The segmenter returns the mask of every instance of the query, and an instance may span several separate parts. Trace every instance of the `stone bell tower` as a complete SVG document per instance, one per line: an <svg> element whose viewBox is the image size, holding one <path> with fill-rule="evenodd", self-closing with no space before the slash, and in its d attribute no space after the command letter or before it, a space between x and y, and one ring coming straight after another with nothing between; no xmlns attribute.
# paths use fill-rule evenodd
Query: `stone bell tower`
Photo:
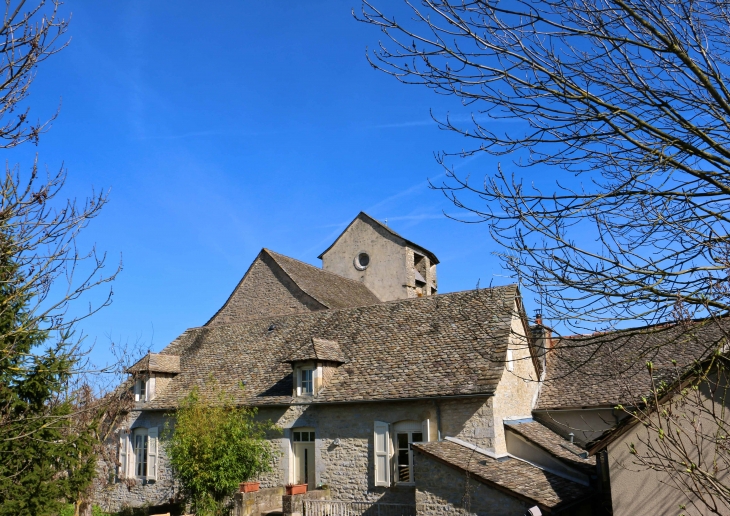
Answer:
<svg viewBox="0 0 730 516"><path fill-rule="evenodd" d="M324 270L361 282L367 287L382 301L410 298L437 294L436 264L440 263L433 253L418 245L404 238L384 224L361 211L333 244L319 256L323 263Z"/></svg>

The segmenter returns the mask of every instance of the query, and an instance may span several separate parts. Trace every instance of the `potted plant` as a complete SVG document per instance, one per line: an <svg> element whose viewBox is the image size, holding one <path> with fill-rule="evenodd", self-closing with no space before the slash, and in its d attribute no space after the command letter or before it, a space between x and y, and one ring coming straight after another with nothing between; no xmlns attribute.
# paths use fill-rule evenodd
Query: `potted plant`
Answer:
<svg viewBox="0 0 730 516"><path fill-rule="evenodd" d="M285 486L287 495L292 495L303 494L307 492L307 484L288 484Z"/></svg>
<svg viewBox="0 0 730 516"><path fill-rule="evenodd" d="M242 482L239 486L240 492L244 493L253 492L259 491L260 485L260 481L248 481Z"/></svg>

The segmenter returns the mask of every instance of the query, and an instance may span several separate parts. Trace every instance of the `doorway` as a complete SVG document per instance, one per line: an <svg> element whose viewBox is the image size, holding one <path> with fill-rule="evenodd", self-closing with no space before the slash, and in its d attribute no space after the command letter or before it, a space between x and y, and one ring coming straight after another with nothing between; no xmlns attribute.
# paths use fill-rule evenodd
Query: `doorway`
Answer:
<svg viewBox="0 0 730 516"><path fill-rule="evenodd" d="M294 458L294 474L293 483L302 484L307 484L310 490L315 488L315 432L310 429L297 429L292 431L292 446Z"/></svg>

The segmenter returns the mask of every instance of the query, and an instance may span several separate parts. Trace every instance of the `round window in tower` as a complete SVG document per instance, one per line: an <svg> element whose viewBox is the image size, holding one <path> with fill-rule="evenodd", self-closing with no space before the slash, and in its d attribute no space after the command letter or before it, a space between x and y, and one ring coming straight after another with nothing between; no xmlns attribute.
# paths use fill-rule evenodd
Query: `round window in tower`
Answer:
<svg viewBox="0 0 730 516"><path fill-rule="evenodd" d="M367 268L370 262L370 258L368 254L364 252L360 252L355 258L354 263L355 267L359 270L363 270Z"/></svg>

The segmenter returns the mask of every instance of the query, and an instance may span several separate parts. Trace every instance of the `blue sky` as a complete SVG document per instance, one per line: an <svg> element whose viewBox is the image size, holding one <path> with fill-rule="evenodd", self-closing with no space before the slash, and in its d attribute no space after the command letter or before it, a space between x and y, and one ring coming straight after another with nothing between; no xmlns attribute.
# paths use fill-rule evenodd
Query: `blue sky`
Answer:
<svg viewBox="0 0 730 516"><path fill-rule="evenodd" d="M319 266L318 256L361 209L438 255L440 293L508 282L492 252L497 250L484 226L459 224L444 217L441 212L459 213L440 193L427 189L427 179L438 180L443 172L432 155L439 150L458 150L469 143L436 127L428 111L465 118L469 113L455 99L438 96L423 88L406 86L370 68L365 58L366 48L376 46L381 33L353 19L350 12L359 3L338 1L282 2L222 2L208 7L192 1L158 2L131 0L113 3L69 1L64 8L72 13L69 47L40 67L30 95L33 117L48 117L61 104L60 115L39 145L6 152L6 160L29 167L34 151L50 170L66 165L69 176L65 196L82 198L93 188L110 188L110 203L84 234L81 242L107 252L112 266L121 256L125 268L114 284L114 303L81 326L91 341L97 340L96 359L103 359L108 339L138 341L146 348L158 351L185 329L203 324L219 308L263 246ZM454 162L461 174L479 178L496 170L497 160L484 156ZM389 2L397 16L405 7Z"/></svg>

